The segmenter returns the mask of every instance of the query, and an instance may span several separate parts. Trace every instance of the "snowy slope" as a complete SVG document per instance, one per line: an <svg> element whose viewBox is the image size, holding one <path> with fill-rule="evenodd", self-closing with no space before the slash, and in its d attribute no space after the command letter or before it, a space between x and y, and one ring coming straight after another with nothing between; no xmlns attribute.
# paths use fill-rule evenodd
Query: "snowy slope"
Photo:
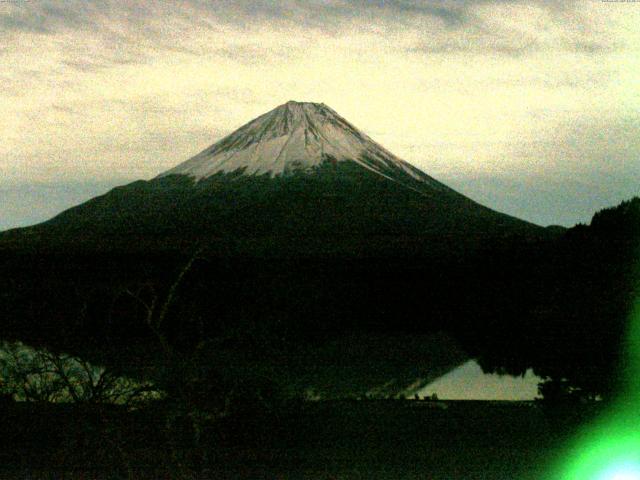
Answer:
<svg viewBox="0 0 640 480"><path fill-rule="evenodd" d="M408 179L412 183L417 181L439 190L446 190L446 187L411 165L395 156L361 132L330 108L323 104L290 101L255 119L190 159L159 176L178 175L187 175L199 180L220 173L238 172L247 175L267 175L271 177L285 175L297 172L312 172L324 162L354 162L362 167L392 180L405 184Z"/></svg>
<svg viewBox="0 0 640 480"><path fill-rule="evenodd" d="M478 242L480 238L523 233L537 235L538 227L489 209L453 190L397 157L368 137L324 104L288 102L248 123L192 158L148 181L139 181L120 187L60 214L29 231L58 238L127 238L134 235L140 238L232 238L333 238L335 251L353 252L354 246L349 239L364 238L370 246L372 238L380 238L379 249L393 251L392 243L382 239L433 238L429 251L434 255L438 244L444 250ZM265 247L269 253L278 250L266 240ZM325 242L315 247L323 251L331 250ZM277 247L288 248L289 242L274 242ZM441 238L457 239L450 244L441 242ZM307 252L311 244L305 243L303 248Z"/></svg>

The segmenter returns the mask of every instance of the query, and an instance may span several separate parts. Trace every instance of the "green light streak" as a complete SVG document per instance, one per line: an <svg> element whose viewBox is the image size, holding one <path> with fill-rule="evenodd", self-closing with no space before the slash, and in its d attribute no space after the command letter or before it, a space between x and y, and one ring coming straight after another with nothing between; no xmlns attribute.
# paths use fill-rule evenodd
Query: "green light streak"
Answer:
<svg viewBox="0 0 640 480"><path fill-rule="evenodd" d="M630 318L625 355L624 375L625 383L618 401L612 406L610 410L593 424L589 426L579 435L563 460L563 465L556 469L556 474L553 478L560 480L640 480L640 298L638 298Z"/></svg>

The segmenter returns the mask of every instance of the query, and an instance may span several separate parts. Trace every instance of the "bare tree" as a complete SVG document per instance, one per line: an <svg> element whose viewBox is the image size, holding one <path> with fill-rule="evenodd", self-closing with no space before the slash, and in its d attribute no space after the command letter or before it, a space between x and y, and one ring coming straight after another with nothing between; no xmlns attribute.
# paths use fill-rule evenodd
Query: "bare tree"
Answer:
<svg viewBox="0 0 640 480"><path fill-rule="evenodd" d="M0 369L2 380L0 384L0 392L6 395L12 395L16 401L63 402L131 405L163 395L151 382L138 381L130 378L116 375L108 368L96 366L81 358L63 353L58 353L43 349L35 349L18 342L4 342L0 347Z"/></svg>

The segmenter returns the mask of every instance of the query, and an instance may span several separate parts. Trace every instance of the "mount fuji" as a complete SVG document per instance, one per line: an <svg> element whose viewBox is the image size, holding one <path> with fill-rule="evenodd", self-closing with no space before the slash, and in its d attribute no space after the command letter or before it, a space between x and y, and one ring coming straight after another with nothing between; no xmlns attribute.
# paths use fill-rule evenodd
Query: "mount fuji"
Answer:
<svg viewBox="0 0 640 480"><path fill-rule="evenodd" d="M137 181L70 209L39 225L13 232L21 238L25 235L46 240L63 238L81 242L106 241L128 243L131 236L151 242L195 241L199 242L233 238L235 242L246 241L261 255L290 255L293 251L314 255L329 252L377 255L382 251L399 253L406 247L414 253L439 255L457 248L473 248L481 239L517 235L539 235L545 229L484 207L460 194L389 152L324 104L290 101L255 119L188 160L148 181Z"/></svg>
<svg viewBox="0 0 640 480"><path fill-rule="evenodd" d="M484 292L499 292L506 285L499 269L488 271L475 260L488 257L499 266L500 246L485 254L492 246L548 238L548 230L484 207L443 184L389 152L324 104L289 102L253 120L190 159L152 179L132 182L63 212L42 224L0 233L0 282L5 300L0 305L5 334L29 343L74 351L105 362L124 362L128 365L152 363L157 346L147 324L140 321L140 306L121 293L134 292L153 304L156 292L169 292L173 303L162 320L167 337L181 348L205 338L224 338L211 362L235 366L240 375L256 371L257 365L286 371L287 383L301 389L314 388L332 396L383 388L397 392L412 386L416 389L466 360L466 355L444 331L458 319L470 320L492 310L462 307ZM187 276L179 273L195 250L202 253ZM182 284L168 288L177 277Z"/></svg>
<svg viewBox="0 0 640 480"><path fill-rule="evenodd" d="M325 163L352 162L391 181L410 188L416 188L415 182L421 182L436 190L443 190L447 188L414 167L400 159L376 143L327 106L323 104L290 101L250 122L194 157L161 175L188 175L200 180L218 173L240 173L246 175L267 175L271 177L301 172L310 174Z"/></svg>

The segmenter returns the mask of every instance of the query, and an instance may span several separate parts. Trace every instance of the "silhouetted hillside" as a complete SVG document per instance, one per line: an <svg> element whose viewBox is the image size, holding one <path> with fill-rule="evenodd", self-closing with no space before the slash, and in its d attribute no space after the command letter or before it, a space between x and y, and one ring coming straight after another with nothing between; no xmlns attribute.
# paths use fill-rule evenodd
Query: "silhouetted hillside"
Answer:
<svg viewBox="0 0 640 480"><path fill-rule="evenodd" d="M575 396L592 397L596 395L610 396L617 386L622 369L625 335L628 331L632 304L639 294L640 230L640 198L634 199L596 213L589 226L578 225L568 230L554 242L539 246L520 246L503 252L500 260L481 261L475 268L488 270L493 281L477 296L472 295L465 307L472 317L461 324L459 331L468 350L478 356L481 363L487 370L521 373L531 366L538 375L557 381L566 380L563 389L573 390ZM483 299L491 305L488 310L474 309L475 300L484 305Z"/></svg>

